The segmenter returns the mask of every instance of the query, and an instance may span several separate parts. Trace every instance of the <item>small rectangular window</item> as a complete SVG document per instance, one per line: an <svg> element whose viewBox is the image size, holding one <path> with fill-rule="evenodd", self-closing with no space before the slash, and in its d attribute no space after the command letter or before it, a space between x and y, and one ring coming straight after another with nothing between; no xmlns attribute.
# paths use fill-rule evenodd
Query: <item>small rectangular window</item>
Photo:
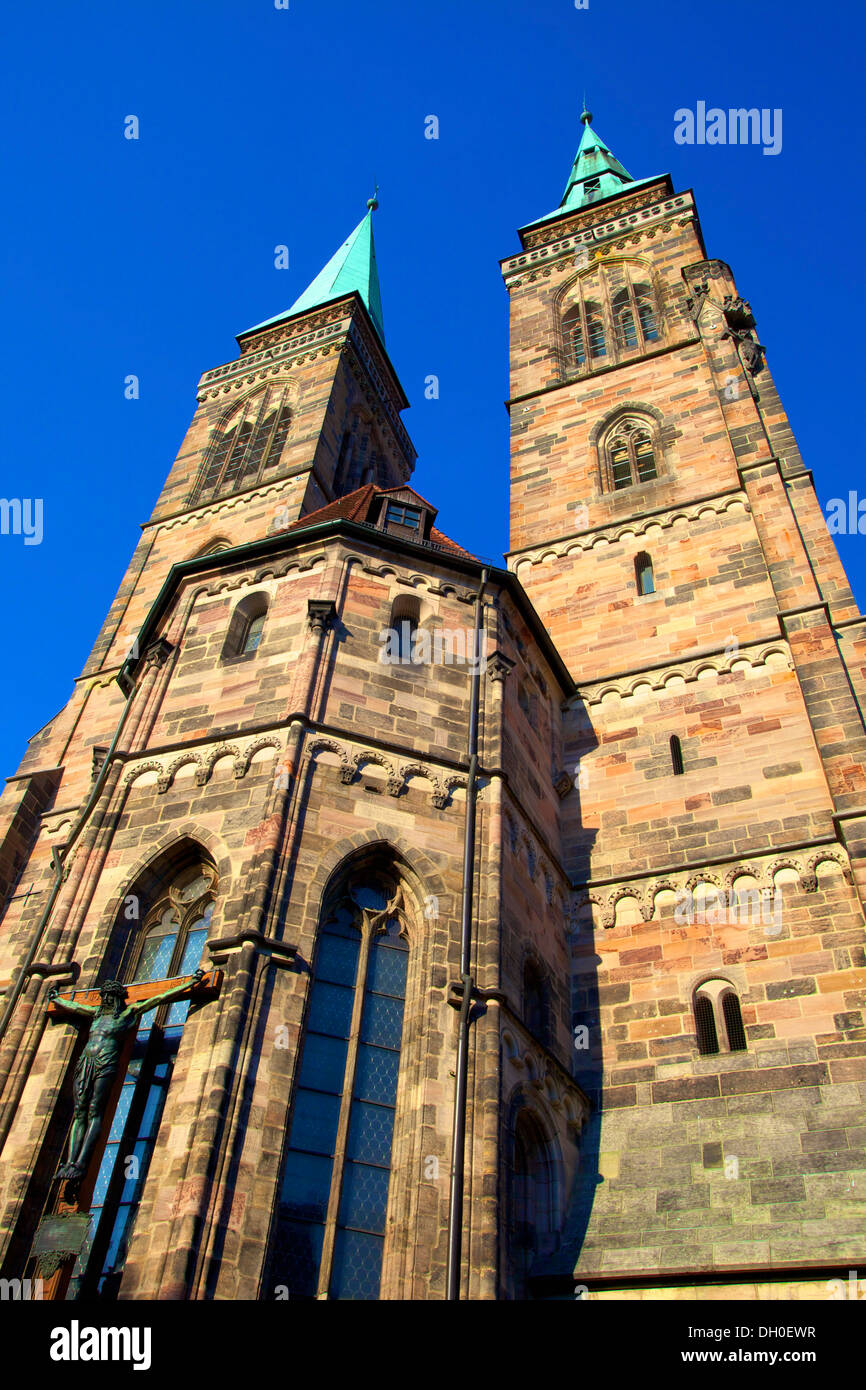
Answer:
<svg viewBox="0 0 866 1390"><path fill-rule="evenodd" d="M421 513L419 509L389 501L386 507L385 520L386 525L391 524L401 525L414 530L419 529Z"/></svg>

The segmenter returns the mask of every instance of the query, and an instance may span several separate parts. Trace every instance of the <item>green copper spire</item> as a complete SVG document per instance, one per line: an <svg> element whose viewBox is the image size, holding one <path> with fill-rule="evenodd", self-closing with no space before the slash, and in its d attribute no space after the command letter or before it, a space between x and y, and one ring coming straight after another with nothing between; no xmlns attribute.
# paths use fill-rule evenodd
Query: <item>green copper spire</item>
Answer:
<svg viewBox="0 0 866 1390"><path fill-rule="evenodd" d="M612 196L626 188L635 188L653 181L652 179L634 180L592 127L593 115L588 109L584 109L580 118L584 125L583 133L560 205L551 212L535 221L544 222L585 207Z"/></svg>
<svg viewBox="0 0 866 1390"><path fill-rule="evenodd" d="M561 212L582 207L618 192L624 184L634 182L631 176L615 157L598 134L592 128L592 113L585 109L580 118L584 125L584 130L560 206Z"/></svg>
<svg viewBox="0 0 866 1390"><path fill-rule="evenodd" d="M372 224L372 214L378 207L377 197L368 200L366 215L331 259L288 310L256 326L256 330L274 324L291 316L322 305L354 291L360 295L383 343L385 339L380 291Z"/></svg>

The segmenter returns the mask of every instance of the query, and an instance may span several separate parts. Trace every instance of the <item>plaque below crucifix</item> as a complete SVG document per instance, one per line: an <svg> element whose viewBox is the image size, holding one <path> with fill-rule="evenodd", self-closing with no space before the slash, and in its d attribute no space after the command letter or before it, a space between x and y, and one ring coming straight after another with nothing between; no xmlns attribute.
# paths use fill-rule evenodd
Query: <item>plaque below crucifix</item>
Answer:
<svg viewBox="0 0 866 1390"><path fill-rule="evenodd" d="M114 1109L142 1015L167 1003L187 998L201 1003L218 995L223 973L217 970L206 974L200 968L192 976L134 984L126 987L113 980L87 993L49 991L48 1015L57 1021L89 1020L84 1047L74 1073L74 1115L66 1161L56 1175L62 1182L53 1211L41 1223L32 1249L50 1283L43 1297L62 1298L73 1260L83 1245L81 1225L89 1222L88 1201L104 1147L106 1123Z"/></svg>

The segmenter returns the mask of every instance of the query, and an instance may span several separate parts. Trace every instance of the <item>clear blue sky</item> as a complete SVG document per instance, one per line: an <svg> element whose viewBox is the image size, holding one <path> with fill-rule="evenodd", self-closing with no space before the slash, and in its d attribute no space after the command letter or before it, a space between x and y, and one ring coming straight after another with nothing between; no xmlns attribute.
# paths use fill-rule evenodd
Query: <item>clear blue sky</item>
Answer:
<svg viewBox="0 0 866 1390"><path fill-rule="evenodd" d="M44 540L37 547L0 535L0 565L7 633L0 691L0 774L14 773L28 737L65 704L192 415L199 374L237 354L233 335L288 307L361 217L375 175L382 189L376 232L389 351L413 406L404 417L420 453L415 484L439 506L441 528L480 553L499 556L507 545L507 299L496 262L518 248L515 229L557 205L578 141L584 88L599 132L636 179L669 170L677 187L695 189L709 255L727 260L757 315L759 333L822 500L863 486L862 406L863 20L861 7L739 0L703 7L684 0L593 0L581 11L569 0L291 0L287 12L265 0L148 0L140 4L43 2L6 10L0 91L5 152L3 496L44 499ZM783 109L783 151L766 157L759 148L674 144L674 111L706 104ZM865 537L840 543L861 604L866 594ZM441 399L425 402L422 383L430 372L440 377ZM141 378L140 400L125 401L122 382L132 372ZM140 117L140 140L122 138L129 113ZM290 248L290 269L274 269L274 246ZM424 140L424 119L440 119L440 140Z"/></svg>

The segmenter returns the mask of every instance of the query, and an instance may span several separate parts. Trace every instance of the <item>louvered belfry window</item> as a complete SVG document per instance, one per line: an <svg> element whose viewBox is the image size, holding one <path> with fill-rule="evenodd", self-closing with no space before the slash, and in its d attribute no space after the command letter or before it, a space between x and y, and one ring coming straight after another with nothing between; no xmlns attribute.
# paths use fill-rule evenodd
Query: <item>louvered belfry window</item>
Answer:
<svg viewBox="0 0 866 1390"><path fill-rule="evenodd" d="M379 1296L383 1256L408 959L399 887L373 874L353 884L320 928L272 1240L267 1298L376 1300Z"/></svg>
<svg viewBox="0 0 866 1390"><path fill-rule="evenodd" d="M292 422L292 412L285 400L285 392L270 388L242 401L222 422L213 436L195 492L194 502L203 502L213 497L243 490L256 485L264 475L278 464Z"/></svg>

